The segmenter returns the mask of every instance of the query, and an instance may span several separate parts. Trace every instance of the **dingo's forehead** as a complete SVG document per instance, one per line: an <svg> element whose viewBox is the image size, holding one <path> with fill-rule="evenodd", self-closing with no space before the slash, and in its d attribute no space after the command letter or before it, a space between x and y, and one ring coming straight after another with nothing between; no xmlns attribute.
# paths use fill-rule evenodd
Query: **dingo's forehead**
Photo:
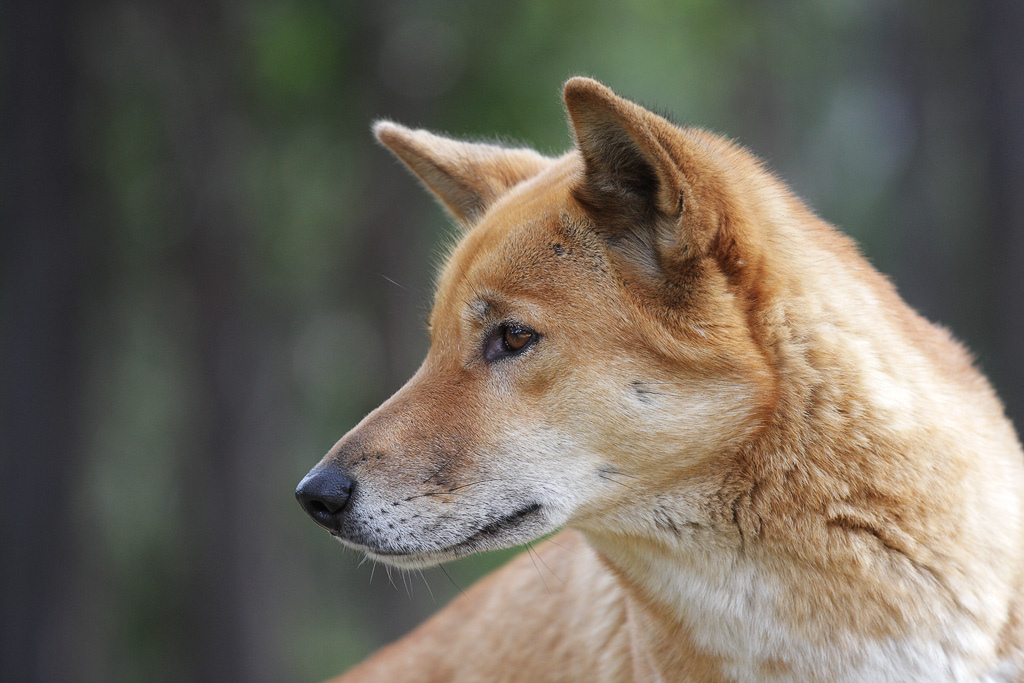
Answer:
<svg viewBox="0 0 1024 683"><path fill-rule="evenodd" d="M572 196L572 183L581 166L578 155L569 154L535 177L519 185L493 205L477 225L470 230L455 248L441 274L431 320L431 327L443 326L447 316L484 318L503 315L501 308L513 299L518 306L558 306L566 304L571 297L581 294L580 287L569 285L573 278L587 276L591 288L605 271L601 245L592 232L583 228L590 220Z"/></svg>

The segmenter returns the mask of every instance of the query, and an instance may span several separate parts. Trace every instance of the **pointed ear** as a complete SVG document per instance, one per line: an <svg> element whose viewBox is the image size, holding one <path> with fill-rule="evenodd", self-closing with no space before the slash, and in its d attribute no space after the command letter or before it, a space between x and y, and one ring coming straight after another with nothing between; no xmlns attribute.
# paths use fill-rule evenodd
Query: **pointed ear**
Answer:
<svg viewBox="0 0 1024 683"><path fill-rule="evenodd" d="M491 203L518 183L535 175L548 166L551 160L530 149L506 148L495 145L457 141L422 130L413 130L388 121L379 121L374 126L374 132L378 140L395 154L425 185L462 226L468 227L475 223Z"/></svg>
<svg viewBox="0 0 1024 683"><path fill-rule="evenodd" d="M573 133L584 163L584 177L574 192L578 200L596 216L601 217L615 243L626 245L634 257L643 258L647 266L656 266L671 254L702 252L709 247L718 223L714 208L720 186L714 154L690 131L677 127L663 118L634 103L619 97L606 87L592 79L577 77L566 82L563 95Z"/></svg>

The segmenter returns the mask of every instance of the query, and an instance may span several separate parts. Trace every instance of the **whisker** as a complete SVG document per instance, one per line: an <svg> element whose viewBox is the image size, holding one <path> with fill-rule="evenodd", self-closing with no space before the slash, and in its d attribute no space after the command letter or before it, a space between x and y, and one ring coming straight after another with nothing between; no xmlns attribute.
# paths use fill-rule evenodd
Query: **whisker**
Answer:
<svg viewBox="0 0 1024 683"><path fill-rule="evenodd" d="M460 594L465 595L465 591L458 585L447 571L443 565L438 565L438 567L444 574L452 584L459 592Z"/></svg>
<svg viewBox="0 0 1024 683"><path fill-rule="evenodd" d="M473 296L477 296L479 294L479 290L475 285L471 283L467 272L464 266L461 261L456 261L464 281L468 283L472 289ZM464 302L469 306L469 301Z"/></svg>
<svg viewBox="0 0 1024 683"><path fill-rule="evenodd" d="M423 571L418 569L417 571L423 581L430 596L433 604L437 605L436 600Z"/></svg>
<svg viewBox="0 0 1024 683"><path fill-rule="evenodd" d="M547 569L550 574L560 582L564 584L564 580L555 573L550 567L543 559L539 552L534 549L534 554L539 562ZM530 545L528 542L528 548Z"/></svg>
<svg viewBox="0 0 1024 683"><path fill-rule="evenodd" d="M626 477L632 479L641 479L638 476L629 474L613 468L607 468L602 470L602 472L613 475L618 476Z"/></svg>
<svg viewBox="0 0 1024 683"><path fill-rule="evenodd" d="M425 295L425 292L402 284L390 277L382 273L374 273L376 274L390 283L405 291L422 296ZM371 273L374 271L365 270L362 272Z"/></svg>
<svg viewBox="0 0 1024 683"><path fill-rule="evenodd" d="M575 553L574 549L562 544L555 541L551 537L543 539L544 542L550 543L569 552Z"/></svg>
<svg viewBox="0 0 1024 683"><path fill-rule="evenodd" d="M457 491L461 489L480 484L492 482L501 481L501 479L494 478L496 479L488 479L471 482L454 487L448 490L449 494L450 493Z"/></svg>
<svg viewBox="0 0 1024 683"><path fill-rule="evenodd" d="M530 543L526 543L527 552L545 588L549 595L551 595L551 591L534 557L535 554Z"/></svg>
<svg viewBox="0 0 1024 683"><path fill-rule="evenodd" d="M437 476L445 469L455 460L455 455L444 462L441 466L436 469L434 473L422 482L421 483L425 484Z"/></svg>
<svg viewBox="0 0 1024 683"><path fill-rule="evenodd" d="M496 481L501 481L501 479L490 479L486 480L481 480L464 484L448 489L440 491L431 491L410 496L403 500L407 502L424 497L430 497L448 495L460 490L461 489L480 484Z"/></svg>
<svg viewBox="0 0 1024 683"><path fill-rule="evenodd" d="M617 484L631 490L636 490L636 488L625 483L614 479L607 473L603 472L599 472L599 477L606 481Z"/></svg>
<svg viewBox="0 0 1024 683"><path fill-rule="evenodd" d="M406 570L401 570L401 576L403 584L409 600L413 600L413 595L408 578Z"/></svg>
<svg viewBox="0 0 1024 683"><path fill-rule="evenodd" d="M404 501L409 502L416 499L424 497L430 497L439 495L443 495L449 492L446 491L436 491L432 492L427 492L420 494L413 495L405 498Z"/></svg>

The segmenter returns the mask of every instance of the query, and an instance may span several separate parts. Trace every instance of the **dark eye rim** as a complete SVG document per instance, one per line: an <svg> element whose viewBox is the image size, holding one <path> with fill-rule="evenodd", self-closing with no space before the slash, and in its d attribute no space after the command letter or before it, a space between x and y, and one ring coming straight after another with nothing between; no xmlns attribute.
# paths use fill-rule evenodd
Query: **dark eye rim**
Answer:
<svg viewBox="0 0 1024 683"><path fill-rule="evenodd" d="M535 345L541 336L532 327L513 321L505 321L495 326L488 334L484 343L483 354L484 360L490 363L509 357L520 355ZM526 334L530 337L518 348L512 347L508 342L509 333L520 334Z"/></svg>

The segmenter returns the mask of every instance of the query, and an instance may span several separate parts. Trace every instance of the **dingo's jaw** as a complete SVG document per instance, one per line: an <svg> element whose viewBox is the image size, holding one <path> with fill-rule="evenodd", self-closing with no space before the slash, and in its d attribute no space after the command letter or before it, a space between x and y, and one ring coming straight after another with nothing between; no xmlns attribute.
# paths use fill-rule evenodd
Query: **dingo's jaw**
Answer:
<svg viewBox="0 0 1024 683"><path fill-rule="evenodd" d="M535 529L544 526L543 519L539 517L542 506L536 502L514 512L494 519L472 533L464 539L449 546L433 549L387 549L373 548L353 542L339 535L334 535L342 544L361 551L370 559L387 563L405 569L420 569L454 560L482 550L507 548L531 541L544 533Z"/></svg>
<svg viewBox="0 0 1024 683"><path fill-rule="evenodd" d="M362 552L371 559L408 569L422 568L457 559L481 550L511 547L527 542L557 528L548 522L542 505L536 502L488 506L475 522L466 508L455 523L444 525L438 520L423 519L422 514L401 512L414 518L401 517L393 521L387 507L399 508L402 502L409 503L414 496L375 509L375 503L360 505L358 486L338 470L329 466L315 468L301 482L296 492L300 504L314 520L344 545ZM425 498L432 493L419 494Z"/></svg>

